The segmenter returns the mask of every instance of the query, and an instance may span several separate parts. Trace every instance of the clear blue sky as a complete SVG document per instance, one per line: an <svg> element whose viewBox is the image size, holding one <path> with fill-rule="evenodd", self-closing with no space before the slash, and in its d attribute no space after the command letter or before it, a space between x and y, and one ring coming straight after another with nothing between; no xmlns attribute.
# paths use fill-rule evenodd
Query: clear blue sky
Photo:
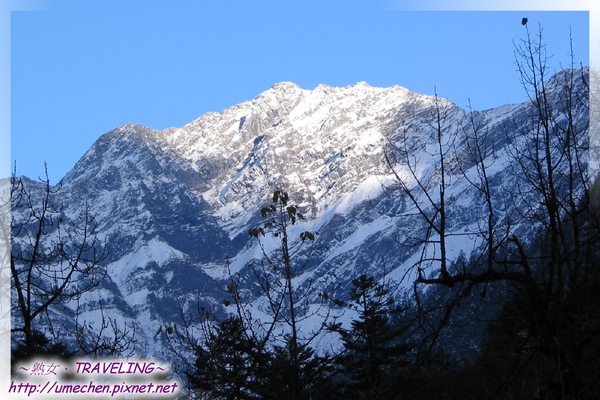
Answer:
<svg viewBox="0 0 600 400"><path fill-rule="evenodd" d="M219 111L256 96L278 82L291 81L306 89L313 89L320 83L343 87L363 80L374 86L400 85L419 93L437 93L464 108L470 103L478 110L524 101L525 97L515 66L514 45L526 36L521 17L529 18L529 29L536 34L541 23L553 70L569 62L569 33L571 29L575 55L578 61L588 65L589 29L588 12L494 11L411 11L399 2L379 1L306 1L222 0L218 1L116 0L47 0L39 11L11 12L11 158L17 162L17 173L34 178L43 175L43 164L47 161L51 180L57 183L102 133L129 122L139 123L157 129L182 126L209 111Z"/></svg>

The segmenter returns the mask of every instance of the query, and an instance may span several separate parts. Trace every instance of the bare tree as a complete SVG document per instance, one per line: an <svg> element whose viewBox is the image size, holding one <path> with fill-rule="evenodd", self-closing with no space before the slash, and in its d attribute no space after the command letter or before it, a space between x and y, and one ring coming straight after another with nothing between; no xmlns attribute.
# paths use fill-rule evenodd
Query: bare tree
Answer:
<svg viewBox="0 0 600 400"><path fill-rule="evenodd" d="M100 263L107 257L106 250L97 236L96 225L87 207L76 220L70 220L60 207L56 206L56 198L59 188L51 186L47 174L41 186L23 178L17 178L14 173L11 179L11 202L13 213L11 228L11 256L10 260L11 286L14 300L12 309L14 325L11 331L23 346L33 348L36 340L37 321L45 317L50 324L52 321L51 308L68 303L96 287L104 277L106 272Z"/></svg>
<svg viewBox="0 0 600 400"><path fill-rule="evenodd" d="M275 370L271 371L272 376L282 375L282 379L277 383L282 391L288 393L292 399L302 399L319 372L314 370L314 357L311 344L326 328L329 308L325 306L328 300L320 296L321 303L317 310L311 310L311 306L314 302L309 298L310 286L302 288L293 281L305 273L314 249L315 234L309 231L302 231L295 240L290 237L291 227L304 218L297 206L291 203L287 191L275 190L271 204L261 209L261 216L267 220L262 227L250 229L249 234L257 239L270 233L279 244L276 251L269 251L263 242L259 240L264 260L262 265L253 267L254 275L261 288L262 295L266 298L271 317L266 331L263 331L262 340L265 344L269 343L275 351ZM315 330L307 332L301 329L302 321L317 316L324 307L325 311ZM283 337L273 337L274 328L285 329Z"/></svg>
<svg viewBox="0 0 600 400"><path fill-rule="evenodd" d="M136 334L135 325L113 318L109 317L101 299L98 302L99 309L95 311L100 313L100 319L94 321L80 320L81 308L79 300L77 298L76 313L76 319L74 335L77 341L79 351L87 355L94 357L129 357L134 355L136 350Z"/></svg>
<svg viewBox="0 0 600 400"><path fill-rule="evenodd" d="M525 253L527 243L509 232L515 216L504 213L508 207L507 192L492 193L488 170L491 165L490 153L494 144L489 142L488 132L482 132L472 111L463 133L445 128L443 122L447 111L440 106L440 100L436 96L432 123L435 139L437 163L435 176L426 181L417 175L417 167L408 147L408 132L404 131L399 144L390 141L385 162L393 174L399 187L408 198L423 223L425 233L412 244L423 245L423 255L416 264L419 283L451 286L462 282L485 283L501 280L528 281L533 279L530 263ZM548 278L563 282L566 272L558 264L566 257L567 247L575 245L574 252L579 254L577 237L580 231L580 216L587 203L586 197L589 192L587 164L587 126L581 127L576 120L589 107L586 95L575 85L577 73L584 74L586 70L566 69L553 82L560 85L560 101L554 103L549 94L548 77L545 53L540 31L539 42L534 42L530 33L517 50L517 62L523 83L530 97L529 108L532 112L528 121L516 123L509 127L513 132L507 135L516 167L512 171L517 184L512 185L518 190L509 194L518 199L512 204L522 211L519 216L548 231L551 248ZM449 201L445 193L451 179L465 179L480 195L484 206L479 230L463 233L449 231ZM465 238L476 237L480 242L486 268L475 271L456 269L451 273L448 268L447 237L458 235ZM575 240L570 244L565 241L569 235L564 232L567 217L572 221L569 225L570 233ZM398 171L398 164L409 170L409 178ZM475 170L474 176L468 173L469 168ZM512 265L518 265L520 269L508 268ZM457 177L457 170L462 173Z"/></svg>
<svg viewBox="0 0 600 400"><path fill-rule="evenodd" d="M549 372L545 379L556 379L564 396L572 389L565 383L569 374L583 365L574 354L598 340L597 316L585 314L594 321L585 334L568 339L566 333L577 330L568 313L579 295L586 292L596 273L597 246L593 242L598 228L597 217L589 208L590 181L596 178L589 169L589 132L586 117L589 108L587 68L577 68L572 57L569 66L551 78L541 29L533 36L526 25L526 38L516 45L516 64L529 100L523 107L526 117L505 125L508 152L511 168L506 178L510 184L492 186L493 146L497 138L482 130L473 111L462 131L447 129L439 122L444 120L446 110L439 107L437 97L432 127L436 146L436 173L425 180L417 174L417 167L408 149L408 132L404 132L400 142L391 141L385 162L394 175L399 188L409 200L423 227L421 236L413 239L411 243L422 247L422 257L414 264L417 274L415 285L440 285L452 288L460 287L455 298L445 305L441 325L431 325L433 345L454 306L469 295L477 285L484 286L480 295L485 296L486 288L496 282L507 282L527 301L530 312L519 317L527 320L527 330L518 334L527 335L528 339L519 350L534 349L529 355L552 354L547 360ZM478 228L470 232L453 232L450 228L453 208L446 189L452 179L454 184L466 183L475 193L474 215L478 216ZM457 236L472 243L475 251L471 258L456 262L447 257L447 238ZM515 361L514 365L519 377L528 367L526 356ZM525 236L516 226L527 227L535 236ZM398 167L409 171L408 177Z"/></svg>
<svg viewBox="0 0 600 400"><path fill-rule="evenodd" d="M260 227L249 229L249 235L256 239L262 252L262 259L249 261L246 270L233 273L229 269L229 278L223 290L225 297L223 304L230 312L229 318L219 320L214 312L200 306L200 299L196 300L196 309L185 312L184 304L180 304L182 326L168 327L166 332L171 348L186 364L187 375L191 384L190 394L199 389L207 390L218 398L269 398L285 395L295 399L304 398L318 388L318 384L329 364L325 357L315 354L311 344L326 330L330 311L328 294L317 295L318 305L310 296L314 291L313 282L306 280L301 287L296 281L308 268L314 247L315 234L308 231L299 232L297 238L292 238L292 227L304 218L298 207L293 204L284 190L275 190L271 203L259 210L265 221ZM302 322L311 318L317 318L322 322L303 330ZM195 363L190 363L186 356L191 352L197 356Z"/></svg>

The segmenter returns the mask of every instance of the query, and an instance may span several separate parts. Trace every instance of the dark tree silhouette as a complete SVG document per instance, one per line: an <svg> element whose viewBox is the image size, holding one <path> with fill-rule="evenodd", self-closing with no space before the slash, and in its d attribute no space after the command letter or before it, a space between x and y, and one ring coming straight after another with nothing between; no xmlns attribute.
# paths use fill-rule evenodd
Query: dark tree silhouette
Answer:
<svg viewBox="0 0 600 400"><path fill-rule="evenodd" d="M197 347L194 373L188 373L188 379L192 388L205 391L216 398L231 399L257 399L264 384L259 378L261 374L258 368L263 368L264 362L257 358L262 356L257 352L258 346L253 338L249 336L242 321L236 317L231 317L219 323L208 331L202 345Z"/></svg>
<svg viewBox="0 0 600 400"><path fill-rule="evenodd" d="M260 213L265 222L258 227L249 229L249 235L257 240L263 254L263 260L250 262L245 273L230 274L229 281L223 291L226 296L222 303L235 317L219 322L211 312L199 307L194 318L181 311L183 327L170 327L172 335L167 335L171 348L179 354L181 359L185 362L187 351L196 354L196 363L187 367L191 391L200 389L218 398L234 398L238 397L276 399L280 398L303 399L314 397L324 383L330 364L328 356L316 354L310 344L325 330L330 310L325 297L320 297L321 305L316 310L310 308L311 282L300 288L293 280L305 271L312 254L316 234L305 230L296 238L290 237L290 227L305 219L298 208L293 204L285 190L275 190L270 204L260 208ZM257 294L264 299L263 315L258 318L254 315L246 284L259 289ZM313 330L301 330L301 322L309 318L321 318L322 323ZM272 239L277 243L274 250L268 250L263 241ZM223 340L224 335L236 330L237 340ZM236 370L237 380L228 375L232 368ZM202 367L207 361L212 367L211 372ZM218 356L214 349L222 349L223 357ZM229 365L221 369L216 365ZM194 329L199 324L200 330Z"/></svg>
<svg viewBox="0 0 600 400"><path fill-rule="evenodd" d="M377 283L373 277L362 275L352 281L353 286L349 292L350 302L337 302L342 306L357 313L357 318L351 322L351 328L344 328L340 323L332 324L329 329L340 334L344 347L344 351L337 361L341 365L342 373L351 381L342 390L346 398L370 398L374 399L395 398L392 394L394 390L403 385L398 371L407 365L406 357L412 346L404 342L409 325L393 323L390 315L403 313L406 309L394 308L394 300L389 288L384 285Z"/></svg>
<svg viewBox="0 0 600 400"><path fill-rule="evenodd" d="M60 188L51 186L47 175L41 187L13 174L11 181L11 206L14 211L11 227L11 254L10 265L13 302L12 312L15 324L11 330L13 334L13 345L33 349L43 349L35 323L39 319L45 317L50 327L53 327L50 307L57 307L77 298L98 285L105 275L105 271L99 264L108 256L96 233L96 225L86 206L77 220L69 221L67 216L56 203L56 195Z"/></svg>
<svg viewBox="0 0 600 400"><path fill-rule="evenodd" d="M391 143L386 159L401 189L411 202L423 225L422 236L413 240L414 245L423 246L423 256L414 266L417 273L416 285L439 285L457 289L455 298L442 305L444 314L437 326L427 319L427 310L422 309L425 325L433 330L429 349L432 350L455 305L468 298L476 287L481 287L481 296L485 296L487 288L500 282L513 288L519 307L519 313L506 311L499 331L506 337L503 358L511 360L508 372L494 375L500 384L487 386L512 397L521 385L531 385L530 399L553 393L552 398L585 398L573 372L587 365L579 355L595 350L600 332L595 307L574 307L580 297L598 301L589 291L592 278L598 269L598 216L590 205L591 182L597 179L594 171L589 171L589 127L585 120L589 107L587 68L576 69L572 57L570 66L551 79L546 62L548 58L541 31L534 38L526 24L527 37L516 46L516 61L524 88L529 97L527 118L505 125L511 167L508 178L511 184L492 191L490 169L494 164L487 132L482 132L472 112L472 122L462 137L443 123L448 112L437 99L432 119L435 140L438 173L430 182L418 178L414 162L403 146ZM452 263L447 254L447 237L461 237L462 232L453 232L449 223L452 211L447 191L451 179L465 179L479 194L482 212L478 230L463 236L465 240L477 240L478 253L471 255L469 262ZM398 162L407 166L416 185L410 186L395 169ZM517 225L533 227L533 239L514 229ZM518 329L510 329L509 318L519 318ZM474 166L477 174L469 176L466 171ZM456 146L457 140L464 141L463 147ZM460 153L463 158L451 157Z"/></svg>

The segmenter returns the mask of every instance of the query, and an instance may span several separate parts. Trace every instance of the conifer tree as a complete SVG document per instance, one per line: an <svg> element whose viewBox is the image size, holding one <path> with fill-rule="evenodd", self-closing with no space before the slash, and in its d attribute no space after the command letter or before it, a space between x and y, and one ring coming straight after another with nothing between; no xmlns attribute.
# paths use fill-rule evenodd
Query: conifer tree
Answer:
<svg viewBox="0 0 600 400"><path fill-rule="evenodd" d="M350 329L343 327L340 323L332 324L329 329L338 333L343 341L344 351L339 360L342 371L349 381L345 395L349 398L361 398L382 399L389 398L389 394L400 381L392 383L389 379L393 372L401 368L404 364L403 359L410 350L410 346L402 341L402 335L408 330L408 325L398 325L393 323L390 317L394 313L406 311L403 309L395 309L392 294L389 288L376 282L372 276L362 275L352 281L353 286L349 293L350 301L337 303L357 313L357 319L353 320Z"/></svg>
<svg viewBox="0 0 600 400"><path fill-rule="evenodd" d="M204 340L204 344L196 349L195 370L193 374L188 374L188 380L193 388L210 392L215 398L230 399L253 399L260 398L257 392L262 385L256 377L261 375L257 371L261 364L258 359L260 355L257 351L257 344L252 337L248 336L244 326L242 320L236 317L231 317L216 325L214 329L210 330Z"/></svg>

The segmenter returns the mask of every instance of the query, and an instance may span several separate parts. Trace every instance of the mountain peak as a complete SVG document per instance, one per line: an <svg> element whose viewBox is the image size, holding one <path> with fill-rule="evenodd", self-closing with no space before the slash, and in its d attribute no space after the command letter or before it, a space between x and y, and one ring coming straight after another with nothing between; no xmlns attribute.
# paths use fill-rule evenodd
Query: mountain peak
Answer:
<svg viewBox="0 0 600 400"><path fill-rule="evenodd" d="M368 82L364 81L360 81L358 82L353 86L358 87L372 87Z"/></svg>
<svg viewBox="0 0 600 400"><path fill-rule="evenodd" d="M302 89L298 85L292 82L286 81L282 82L280 82L273 85L271 89L273 90L280 91L295 90Z"/></svg>

